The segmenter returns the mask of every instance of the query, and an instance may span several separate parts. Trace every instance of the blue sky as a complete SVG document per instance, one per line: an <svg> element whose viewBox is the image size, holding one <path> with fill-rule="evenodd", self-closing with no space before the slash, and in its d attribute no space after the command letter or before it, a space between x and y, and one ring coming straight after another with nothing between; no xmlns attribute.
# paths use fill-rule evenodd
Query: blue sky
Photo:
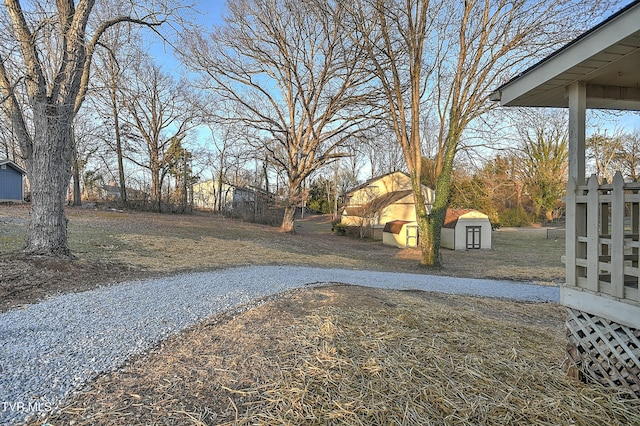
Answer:
<svg viewBox="0 0 640 426"><path fill-rule="evenodd" d="M195 8L198 13L196 17L197 22L207 29L222 23L222 17L225 8L226 0L195 0L196 4ZM182 65L174 58L170 47L166 47L159 43L154 43L150 50L155 57L158 63L162 65L165 70L179 76L183 71ZM598 124L605 128L616 129L623 129L627 131L633 131L640 126L640 116L636 113L620 114L614 119L610 121L606 120ZM208 130L199 132L197 139L202 142L210 138ZM590 128L587 132L592 132L597 129Z"/></svg>
<svg viewBox="0 0 640 426"><path fill-rule="evenodd" d="M198 0L196 8L204 15L205 19L209 22L217 23L221 22L221 18L225 5L225 0Z"/></svg>
<svg viewBox="0 0 640 426"><path fill-rule="evenodd" d="M195 7L197 13L195 17L197 23L206 28L222 23L222 17L226 2L225 0L196 0ZM170 46L166 46L158 40L156 34L150 34L149 42L150 44L149 51L155 58L157 63L163 67L166 71L179 75L181 66L179 62L174 57Z"/></svg>

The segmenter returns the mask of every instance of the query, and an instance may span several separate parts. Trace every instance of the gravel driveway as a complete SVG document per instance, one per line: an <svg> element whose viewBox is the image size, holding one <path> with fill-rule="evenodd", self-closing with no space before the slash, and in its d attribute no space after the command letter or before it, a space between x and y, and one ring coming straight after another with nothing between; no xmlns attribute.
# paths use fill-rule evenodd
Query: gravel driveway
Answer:
<svg viewBox="0 0 640 426"><path fill-rule="evenodd" d="M411 289L539 302L559 302L559 288L504 281L482 280L425 275L283 266L249 266L209 272L186 274L167 278L125 283L76 294L65 294L25 308L0 314L0 424L14 424L39 413L45 413L97 375L118 368L132 355L142 353L161 340L211 316L261 297L308 285L327 283L342 283L394 289Z"/></svg>

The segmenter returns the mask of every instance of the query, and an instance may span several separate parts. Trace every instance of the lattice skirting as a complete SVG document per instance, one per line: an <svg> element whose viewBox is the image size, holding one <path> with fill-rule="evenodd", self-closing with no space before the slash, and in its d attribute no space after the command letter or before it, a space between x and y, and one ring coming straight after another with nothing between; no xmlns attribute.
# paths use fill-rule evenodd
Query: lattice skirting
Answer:
<svg viewBox="0 0 640 426"><path fill-rule="evenodd" d="M580 374L581 378L587 381L591 380L607 386L617 387L622 391L640 399L640 330L621 325L606 319L577 310L568 308L567 332L569 341L568 352L570 358Z"/></svg>

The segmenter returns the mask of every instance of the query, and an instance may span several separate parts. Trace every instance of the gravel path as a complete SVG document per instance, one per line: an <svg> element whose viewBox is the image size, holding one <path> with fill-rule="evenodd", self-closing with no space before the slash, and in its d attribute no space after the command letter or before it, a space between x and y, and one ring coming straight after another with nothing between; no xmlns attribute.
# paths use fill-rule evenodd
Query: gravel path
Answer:
<svg viewBox="0 0 640 426"><path fill-rule="evenodd" d="M250 266L203 273L186 274L167 278L125 283L81 293L62 295L25 308L0 314L0 424L16 424L31 416L47 412L98 374L116 369L132 355L146 351L157 342L210 316L265 296L308 285L334 282L395 289L413 289L540 302L559 302L559 288L513 282L454 278L438 276L299 267Z"/></svg>

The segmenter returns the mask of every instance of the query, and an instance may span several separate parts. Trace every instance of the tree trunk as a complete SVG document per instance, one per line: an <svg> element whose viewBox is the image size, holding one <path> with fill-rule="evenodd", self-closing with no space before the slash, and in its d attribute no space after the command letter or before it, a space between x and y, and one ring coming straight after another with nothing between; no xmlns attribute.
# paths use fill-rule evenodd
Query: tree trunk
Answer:
<svg viewBox="0 0 640 426"><path fill-rule="evenodd" d="M80 179L80 169L77 150L75 146L75 140L73 140L74 147L72 152L73 154L72 163L73 183L73 206L81 206L82 204L81 196Z"/></svg>
<svg viewBox="0 0 640 426"><path fill-rule="evenodd" d="M294 219L296 210L296 204L288 204L285 208L282 223L280 229L282 232L295 233Z"/></svg>
<svg viewBox="0 0 640 426"><path fill-rule="evenodd" d="M120 129L119 113L115 99L115 94L114 97L112 107L112 111L114 119L115 126L116 151L118 168L119 184L120 199L123 205L126 205L128 201L127 198L126 184L124 166L123 158L122 139Z"/></svg>
<svg viewBox="0 0 640 426"><path fill-rule="evenodd" d="M421 253L420 264L424 266L439 266L439 263L433 253L432 236L429 230L430 217L427 211L425 198L422 190L421 177L413 173L411 177L413 191L415 202L416 219L419 231Z"/></svg>
<svg viewBox="0 0 640 426"><path fill-rule="evenodd" d="M64 213L64 201L71 175L72 161L72 129L70 118L74 115L69 111L65 111L64 107L58 108L41 104L35 105L33 118L37 138L34 142L32 156L27 161L28 175L31 187L31 194L32 200L27 244L24 251L29 254L50 256L67 257L71 256L67 240L67 220Z"/></svg>
<svg viewBox="0 0 640 426"><path fill-rule="evenodd" d="M187 191L188 187L187 182L188 178L188 174L186 150L185 149L183 161L184 161L183 167L184 167L183 171L182 190L183 191L181 205L182 203L182 212L185 212L187 210L188 202L188 193Z"/></svg>
<svg viewBox="0 0 640 426"><path fill-rule="evenodd" d="M162 192L162 182L160 176L160 172L155 166L151 170L151 187L152 207L152 211L157 212L161 212Z"/></svg>
<svg viewBox="0 0 640 426"><path fill-rule="evenodd" d="M218 181L217 183L218 187L216 197L217 210L220 212L223 211L222 204L223 206L223 198L222 194L223 184L223 179L224 175L223 170L223 162L221 159L220 166L220 171L218 175Z"/></svg>
<svg viewBox="0 0 640 426"><path fill-rule="evenodd" d="M263 171L265 182L265 192L268 196L269 192L269 184L268 165L268 160L266 156L265 155L265 159L263 163Z"/></svg>
<svg viewBox="0 0 640 426"><path fill-rule="evenodd" d="M442 160L442 168L438 177L435 192L435 197L431 212L429 216L427 233L431 247L428 253L423 249L423 261L425 265L441 266L441 233L448 207L454 158L459 136L454 129L450 129L447 136L447 141L445 151Z"/></svg>
<svg viewBox="0 0 640 426"><path fill-rule="evenodd" d="M289 183L287 206L286 204L280 230L281 232L295 233L294 219L298 202L300 202L302 193L301 186L302 179L293 179Z"/></svg>

